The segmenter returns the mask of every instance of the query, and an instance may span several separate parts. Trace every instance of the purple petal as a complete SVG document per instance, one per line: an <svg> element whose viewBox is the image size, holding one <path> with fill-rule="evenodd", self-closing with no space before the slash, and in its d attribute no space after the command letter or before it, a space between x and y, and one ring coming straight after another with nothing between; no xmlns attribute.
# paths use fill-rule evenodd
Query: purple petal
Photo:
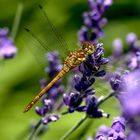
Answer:
<svg viewBox="0 0 140 140"><path fill-rule="evenodd" d="M64 102L68 107L69 103L69 96L65 94L63 94L63 100Z"/></svg>

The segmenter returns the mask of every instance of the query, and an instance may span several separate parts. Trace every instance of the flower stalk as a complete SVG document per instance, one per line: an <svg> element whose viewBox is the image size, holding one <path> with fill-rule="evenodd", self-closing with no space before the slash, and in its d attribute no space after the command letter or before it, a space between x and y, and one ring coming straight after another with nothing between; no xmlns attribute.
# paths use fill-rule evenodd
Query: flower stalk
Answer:
<svg viewBox="0 0 140 140"><path fill-rule="evenodd" d="M39 120L37 124L35 125L33 130L30 136L29 135L29 140L32 140L36 132L42 123L42 120Z"/></svg>
<svg viewBox="0 0 140 140"><path fill-rule="evenodd" d="M78 127L89 117L86 115L84 115L82 119L69 130L60 140L66 140Z"/></svg>
<svg viewBox="0 0 140 140"><path fill-rule="evenodd" d="M20 0L19 4L18 5L15 17L11 31L11 36L13 40L14 41L16 37L18 30L21 19L22 14L24 6L23 1L24 0Z"/></svg>

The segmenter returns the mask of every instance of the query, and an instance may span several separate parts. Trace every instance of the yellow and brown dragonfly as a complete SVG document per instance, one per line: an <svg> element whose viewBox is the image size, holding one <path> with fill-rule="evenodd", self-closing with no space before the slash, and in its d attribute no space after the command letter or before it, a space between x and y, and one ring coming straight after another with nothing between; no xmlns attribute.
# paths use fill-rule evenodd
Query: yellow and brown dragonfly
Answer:
<svg viewBox="0 0 140 140"><path fill-rule="evenodd" d="M49 84L48 84L33 98L26 107L24 111L25 112L29 111L32 107L46 92L61 78L67 73L71 70L78 66L85 61L87 57L95 52L96 46L89 41L85 42L80 46L82 47L78 49L69 53L69 55L65 58L62 69L61 69L55 77L51 80ZM54 31L53 27L54 28L49 20L45 11L42 7L43 6L39 6L40 9L42 10L45 17L47 21L49 27L54 33ZM35 35L28 29L26 29L26 31L31 33L33 37L34 36L35 38ZM41 43L39 39L38 41ZM56 32L55 33L58 35ZM60 41L60 38L59 39Z"/></svg>

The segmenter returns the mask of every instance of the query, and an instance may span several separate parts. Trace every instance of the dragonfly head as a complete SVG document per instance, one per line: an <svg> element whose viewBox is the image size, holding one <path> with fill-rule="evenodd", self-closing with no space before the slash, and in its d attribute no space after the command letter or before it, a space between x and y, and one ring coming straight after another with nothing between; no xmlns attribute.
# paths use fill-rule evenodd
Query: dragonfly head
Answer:
<svg viewBox="0 0 140 140"><path fill-rule="evenodd" d="M85 53L88 55L93 54L95 52L96 46L92 43L88 41L84 42L82 45L82 49L84 52Z"/></svg>

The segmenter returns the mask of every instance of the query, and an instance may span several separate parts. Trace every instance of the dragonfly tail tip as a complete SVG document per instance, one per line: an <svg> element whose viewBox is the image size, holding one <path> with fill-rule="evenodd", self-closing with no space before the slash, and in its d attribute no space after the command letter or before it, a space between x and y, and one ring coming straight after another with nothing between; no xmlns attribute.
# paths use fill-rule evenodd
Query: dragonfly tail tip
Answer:
<svg viewBox="0 0 140 140"><path fill-rule="evenodd" d="M24 108L26 109L22 112L25 113L29 111L29 109L28 108Z"/></svg>

